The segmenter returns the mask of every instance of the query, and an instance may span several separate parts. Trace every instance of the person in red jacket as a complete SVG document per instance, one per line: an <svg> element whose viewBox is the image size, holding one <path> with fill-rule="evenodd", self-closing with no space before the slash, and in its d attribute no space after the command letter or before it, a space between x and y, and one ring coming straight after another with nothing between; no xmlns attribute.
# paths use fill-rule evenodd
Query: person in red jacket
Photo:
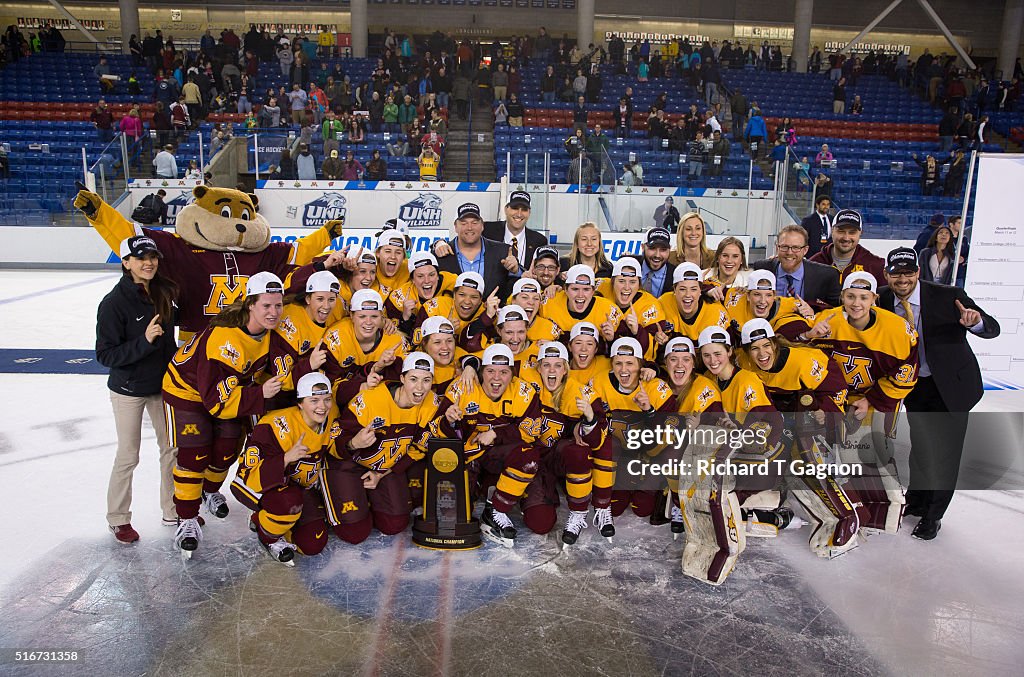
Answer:
<svg viewBox="0 0 1024 677"><path fill-rule="evenodd" d="M868 272L877 279L883 279L876 276L883 274L884 261L859 244L863 230L862 217L858 211L847 209L839 211L835 216L832 227L832 241L808 259L811 261L831 266L839 270L840 285L847 275L856 272Z"/></svg>

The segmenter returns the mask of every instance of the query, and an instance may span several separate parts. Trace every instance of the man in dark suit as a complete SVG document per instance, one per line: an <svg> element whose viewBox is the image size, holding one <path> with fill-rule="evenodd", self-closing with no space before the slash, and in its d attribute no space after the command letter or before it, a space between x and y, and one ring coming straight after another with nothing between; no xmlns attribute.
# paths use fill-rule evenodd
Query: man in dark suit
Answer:
<svg viewBox="0 0 1024 677"><path fill-rule="evenodd" d="M829 214L831 206L830 196L819 194L816 199L815 211L802 220L800 225L808 232L809 257L818 253L824 245L831 241L831 230L833 222Z"/></svg>
<svg viewBox="0 0 1024 677"><path fill-rule="evenodd" d="M516 277L531 267L536 249L548 245L548 239L543 233L526 227L531 213L531 195L524 191L513 191L505 208L505 221L484 222L483 237L507 244L518 263L518 270L510 273Z"/></svg>
<svg viewBox="0 0 1024 677"><path fill-rule="evenodd" d="M480 208L474 203L465 203L459 207L454 225L456 237L446 242L440 240L434 244L434 253L438 260L438 269L456 274L472 271L481 275L485 281L484 298L497 288L501 298L507 297L511 291L510 271L514 270L518 273L518 265L511 255L509 246L501 242L482 237L484 223L480 214Z"/></svg>
<svg viewBox="0 0 1024 677"><path fill-rule="evenodd" d="M841 289L838 270L830 266L805 260L808 250L808 240L807 231L801 226L791 225L783 228L777 236L777 254L774 258L756 262L751 266L755 269L771 271L777 278L776 291L780 296L791 296L798 299L798 310L802 315L838 306Z"/></svg>
<svg viewBox="0 0 1024 677"><path fill-rule="evenodd" d="M919 280L920 269L916 252L909 248L896 248L887 255L885 275L889 285L881 290L878 305L903 317L916 327L918 334L919 367L917 384L903 402L907 409L911 440L910 473L905 513L922 517L911 535L924 541L934 539L941 525L940 521L952 498L956 486L969 412L983 396L983 385L979 365L967 339L967 331L981 338L994 338L1001 332L998 322L986 313L961 289Z"/></svg>

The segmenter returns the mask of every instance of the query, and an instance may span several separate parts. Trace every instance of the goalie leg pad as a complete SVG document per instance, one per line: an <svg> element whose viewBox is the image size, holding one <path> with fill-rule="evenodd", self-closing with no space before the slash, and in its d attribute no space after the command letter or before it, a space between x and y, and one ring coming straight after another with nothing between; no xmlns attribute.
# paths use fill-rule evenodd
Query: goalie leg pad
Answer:
<svg viewBox="0 0 1024 677"><path fill-rule="evenodd" d="M789 495L798 502L810 519L812 527L808 542L812 552L821 557L831 558L841 555L856 547L859 542L860 515L853 502L840 485L832 477L819 480L811 476L787 477L787 483L793 488Z"/></svg>

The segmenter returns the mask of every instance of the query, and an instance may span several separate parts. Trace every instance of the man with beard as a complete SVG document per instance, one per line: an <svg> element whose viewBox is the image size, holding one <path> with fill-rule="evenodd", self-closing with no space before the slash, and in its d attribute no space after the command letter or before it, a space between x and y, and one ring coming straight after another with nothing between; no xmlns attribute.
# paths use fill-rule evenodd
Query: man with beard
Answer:
<svg viewBox="0 0 1024 677"><path fill-rule="evenodd" d="M839 271L841 284L846 275L854 272L863 271L871 273L877 280L882 279L884 264L883 259L875 255L859 244L862 233L862 218L858 211L847 209L837 212L832 225L832 242L824 246L822 250L809 257L809 261L830 265Z"/></svg>

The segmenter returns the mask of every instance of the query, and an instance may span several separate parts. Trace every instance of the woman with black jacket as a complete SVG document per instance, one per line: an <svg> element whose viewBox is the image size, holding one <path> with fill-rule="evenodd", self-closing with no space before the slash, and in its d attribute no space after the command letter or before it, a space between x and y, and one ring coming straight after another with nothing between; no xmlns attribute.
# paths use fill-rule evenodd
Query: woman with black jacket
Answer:
<svg viewBox="0 0 1024 677"><path fill-rule="evenodd" d="M169 445L162 401L162 380L168 364L177 349L173 330L177 286L159 273L160 252L152 238L137 235L122 242L120 248L123 276L116 286L101 302L98 309L96 351L98 361L110 369L108 382L118 441L118 445L107 493L107 522L116 539L123 543L132 543L140 538L131 525L132 474L139 461L143 410L147 411L155 432L160 453L161 479L160 501L164 524L170 526L178 524L173 499L173 472L177 450Z"/></svg>

